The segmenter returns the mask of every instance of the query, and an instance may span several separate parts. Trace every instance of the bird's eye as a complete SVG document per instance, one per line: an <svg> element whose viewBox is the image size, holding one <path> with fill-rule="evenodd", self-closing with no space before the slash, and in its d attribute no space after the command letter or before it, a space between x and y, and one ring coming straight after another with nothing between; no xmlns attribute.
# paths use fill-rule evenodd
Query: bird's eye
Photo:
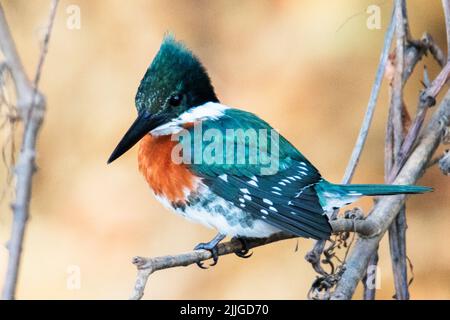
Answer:
<svg viewBox="0 0 450 320"><path fill-rule="evenodd" d="M180 94L173 94L169 99L169 104L174 107L176 107L180 105L182 101L182 95Z"/></svg>

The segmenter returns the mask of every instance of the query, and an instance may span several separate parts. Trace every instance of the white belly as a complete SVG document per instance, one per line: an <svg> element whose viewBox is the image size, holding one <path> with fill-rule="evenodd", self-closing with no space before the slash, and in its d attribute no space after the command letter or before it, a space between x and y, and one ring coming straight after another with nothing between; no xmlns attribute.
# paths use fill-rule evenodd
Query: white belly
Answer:
<svg viewBox="0 0 450 320"><path fill-rule="evenodd" d="M202 197L208 201L199 201L198 203L188 206L183 209L179 208L175 208L164 198L156 196L158 200L171 210L191 221L202 224L210 228L216 229L220 233L232 237L247 237L262 238L267 237L281 230L273 226L260 219L256 219L248 213L235 206L230 202L216 196L207 190L202 193Z"/></svg>

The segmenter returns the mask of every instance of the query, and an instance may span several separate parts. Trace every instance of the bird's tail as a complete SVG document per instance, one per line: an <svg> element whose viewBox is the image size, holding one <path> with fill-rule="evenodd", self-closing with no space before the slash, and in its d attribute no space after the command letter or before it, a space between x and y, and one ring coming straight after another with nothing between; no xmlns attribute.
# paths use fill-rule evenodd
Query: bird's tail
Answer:
<svg viewBox="0 0 450 320"><path fill-rule="evenodd" d="M360 193L361 195L374 196L384 195L407 194L417 194L432 191L432 188L428 187L411 185L394 185L372 184L350 184L348 185L334 185L339 191L345 194L349 194Z"/></svg>
<svg viewBox="0 0 450 320"><path fill-rule="evenodd" d="M362 196L377 196L403 194L417 194L432 191L432 188L423 186L405 185L394 185L372 184L349 184L345 185L341 184L333 184L323 180L315 186L315 188L318 194L320 202L325 211L336 209L353 202Z"/></svg>

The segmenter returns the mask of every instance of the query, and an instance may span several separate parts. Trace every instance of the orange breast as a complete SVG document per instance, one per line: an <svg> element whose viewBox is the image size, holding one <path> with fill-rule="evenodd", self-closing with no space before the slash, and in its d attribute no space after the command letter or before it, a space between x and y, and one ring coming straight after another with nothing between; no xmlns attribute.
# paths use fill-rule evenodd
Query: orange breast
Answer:
<svg viewBox="0 0 450 320"><path fill-rule="evenodd" d="M185 203L186 191L192 191L196 189L198 180L196 176L191 173L185 164L177 164L172 161L171 157L172 149L179 142L171 140L171 135L159 136L152 136L148 133L140 142L138 157L139 169L156 195L163 196L172 202L177 202Z"/></svg>

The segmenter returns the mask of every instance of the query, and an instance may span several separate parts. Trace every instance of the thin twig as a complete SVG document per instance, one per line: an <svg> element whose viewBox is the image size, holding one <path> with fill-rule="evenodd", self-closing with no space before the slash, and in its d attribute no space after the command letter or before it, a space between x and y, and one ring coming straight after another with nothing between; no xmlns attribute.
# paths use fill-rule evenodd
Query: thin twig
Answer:
<svg viewBox="0 0 450 320"><path fill-rule="evenodd" d="M430 34L426 33L425 33L422 38L422 42L427 44L427 46L430 52L441 68L445 65L447 61L447 57L446 56L442 50L437 44L431 36Z"/></svg>
<svg viewBox="0 0 450 320"><path fill-rule="evenodd" d="M33 86L27 86L23 88L18 87L17 81L25 74L21 68L21 64L19 60L13 62L14 68L18 68L15 72L14 77L16 84L16 90L26 90L29 96L31 91L31 100L29 100L27 105L22 106L25 115L24 120L24 130L21 149L15 171L16 173L16 199L12 206L14 213L14 218L11 232L11 236L8 245L9 253L9 257L2 297L5 299L14 299L16 289L21 256L26 224L29 217L29 210L31 195L32 176L35 171L35 160L37 136L43 120L45 108L45 102L42 95L38 91L38 85L43 64L46 54L58 3L58 0L52 0L46 33L41 51L38 65L34 79ZM18 59L14 44L10 36L1 39L3 50L13 50L5 55ZM10 30L2 28L7 26L6 21L4 18L3 10L0 6L0 20L3 20L0 26L1 32L8 35Z"/></svg>
<svg viewBox="0 0 450 320"><path fill-rule="evenodd" d="M440 155L430 160L430 161L427 166L427 168L430 168L439 163L439 162L445 155L445 153L444 153Z"/></svg>
<svg viewBox="0 0 450 320"><path fill-rule="evenodd" d="M393 15L391 21L386 32L382 51L379 64L377 70L375 80L371 92L367 108L362 125L348 164L346 168L342 183L345 184L350 183L354 174L356 167L358 163L368 135L369 130L377 102L382 82L384 75L389 54L389 50L393 39L395 27L395 20ZM395 9L393 13L394 16Z"/></svg>
<svg viewBox="0 0 450 320"><path fill-rule="evenodd" d="M450 0L442 0L442 4L444 13L445 20L446 32L447 40L448 40L450 39ZM447 61L450 61L450 42L448 41L447 42Z"/></svg>
<svg viewBox="0 0 450 320"><path fill-rule="evenodd" d="M391 100L393 131L393 152L394 156L399 153L400 148L403 141L403 126L402 115L404 107L403 100L403 78L405 55L405 46L406 34L404 17L403 12L404 0L395 0L396 12L396 44L395 67L395 71L392 86L392 95Z"/></svg>
<svg viewBox="0 0 450 320"><path fill-rule="evenodd" d="M33 90L30 82L24 70L20 57L19 57L7 23L1 3L0 4L0 47L4 56L6 65L13 77L17 96L17 107L22 110L31 104Z"/></svg>

